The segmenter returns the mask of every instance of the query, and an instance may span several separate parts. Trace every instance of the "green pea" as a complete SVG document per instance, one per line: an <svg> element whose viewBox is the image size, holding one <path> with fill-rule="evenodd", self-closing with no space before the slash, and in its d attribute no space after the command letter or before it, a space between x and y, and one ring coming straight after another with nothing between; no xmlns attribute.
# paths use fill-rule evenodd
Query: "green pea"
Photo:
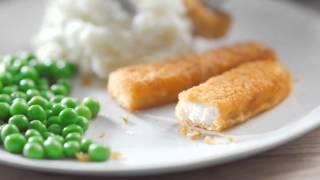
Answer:
<svg viewBox="0 0 320 180"><path fill-rule="evenodd" d="M80 128L80 126L75 124L70 124L72 125L69 125L64 128L63 127L62 134L64 136L65 136L70 133L76 132L77 133L83 134L83 130L81 126Z"/></svg>
<svg viewBox="0 0 320 180"><path fill-rule="evenodd" d="M28 138L27 142L29 142L32 143L30 142L36 143L43 144L44 140L42 136L33 136L29 138Z"/></svg>
<svg viewBox="0 0 320 180"><path fill-rule="evenodd" d="M12 84L13 82L13 78L11 74L9 73L2 72L4 73L0 73L0 80L3 86L8 86Z"/></svg>
<svg viewBox="0 0 320 180"><path fill-rule="evenodd" d="M6 137L4 141L4 147L8 152L15 153L21 153L25 144L26 144L26 139L22 134L16 133L15 134L11 134Z"/></svg>
<svg viewBox="0 0 320 180"><path fill-rule="evenodd" d="M7 119L10 115L10 107L8 103L0 102L0 110L1 108L0 115L0 120L2 121Z"/></svg>
<svg viewBox="0 0 320 180"><path fill-rule="evenodd" d="M2 102L10 104L12 103L12 98L7 94L0 94L0 102Z"/></svg>
<svg viewBox="0 0 320 180"><path fill-rule="evenodd" d="M50 91L46 90L42 90L41 92L40 90L40 95L48 100L53 97L53 95Z"/></svg>
<svg viewBox="0 0 320 180"><path fill-rule="evenodd" d="M43 137L46 139L49 137L56 135L55 134L51 132L47 131L43 133Z"/></svg>
<svg viewBox="0 0 320 180"><path fill-rule="evenodd" d="M64 97L65 96L59 95L55 95L57 96L52 96L54 97L50 98L50 102L56 103L60 103Z"/></svg>
<svg viewBox="0 0 320 180"><path fill-rule="evenodd" d="M12 124L7 124L3 126L1 130L1 139L4 140L5 140L5 138L9 135L17 133L19 133L19 131L18 127Z"/></svg>
<svg viewBox="0 0 320 180"><path fill-rule="evenodd" d="M75 141L80 142L81 138L81 134L76 132L74 132L67 134L65 137L65 141Z"/></svg>
<svg viewBox="0 0 320 180"><path fill-rule="evenodd" d="M75 99L71 97L66 97L60 102L69 108L74 108L78 105L78 101Z"/></svg>
<svg viewBox="0 0 320 180"><path fill-rule="evenodd" d="M59 79L57 80L57 84L63 85L66 89L68 94L71 90L71 83L70 79L62 78L63 79Z"/></svg>
<svg viewBox="0 0 320 180"><path fill-rule="evenodd" d="M53 104L52 109L51 107L52 113L52 114L57 116L58 115L59 115L61 111L67 108L65 105L61 104Z"/></svg>
<svg viewBox="0 0 320 180"><path fill-rule="evenodd" d="M39 79L37 83L37 86L39 90L48 90L49 88L49 83L47 79L41 78L43 79Z"/></svg>
<svg viewBox="0 0 320 180"><path fill-rule="evenodd" d="M16 115L21 114L26 115L28 110L28 106L25 102L21 101L14 101L10 107L10 114L12 115Z"/></svg>
<svg viewBox="0 0 320 180"><path fill-rule="evenodd" d="M26 91L27 99L30 100L32 98L40 95L40 92L38 90L34 89L29 89Z"/></svg>
<svg viewBox="0 0 320 180"><path fill-rule="evenodd" d="M42 137L42 136L38 130L34 129L28 129L25 133L25 137L28 139L34 136L38 136Z"/></svg>
<svg viewBox="0 0 320 180"><path fill-rule="evenodd" d="M49 124L48 131L58 135L62 133L62 129L60 125L58 124L51 124L50 126Z"/></svg>
<svg viewBox="0 0 320 180"><path fill-rule="evenodd" d="M88 119L91 119L92 117L92 116L91 112L89 108L83 105L80 105L75 108L76 113L80 116L82 116Z"/></svg>
<svg viewBox="0 0 320 180"><path fill-rule="evenodd" d="M17 126L19 130L23 131L28 129L29 127L29 122L26 116L24 115L19 114L21 115L15 115L11 117L10 118L8 122L10 123L8 124L12 124Z"/></svg>
<svg viewBox="0 0 320 180"><path fill-rule="evenodd" d="M56 95L66 95L67 94L67 90L63 85L55 84L51 86L51 91Z"/></svg>
<svg viewBox="0 0 320 180"><path fill-rule="evenodd" d="M76 123L78 125L82 127L84 129L82 130L87 130L89 125L89 123L88 119L82 116L78 116Z"/></svg>
<svg viewBox="0 0 320 180"><path fill-rule="evenodd" d="M6 65L12 65L16 58L15 56L11 55L6 55L2 58L2 62Z"/></svg>
<svg viewBox="0 0 320 180"><path fill-rule="evenodd" d="M67 108L63 110L59 113L59 118L61 123L63 123L61 124L65 126L67 125L74 124L77 120L77 116L76 112L72 109L71 108Z"/></svg>
<svg viewBox="0 0 320 180"><path fill-rule="evenodd" d="M15 98L14 100L13 98L12 104L17 102L21 102L22 103L27 104L26 100L22 98Z"/></svg>
<svg viewBox="0 0 320 180"><path fill-rule="evenodd" d="M98 101L93 98L87 97L83 99L83 105L84 105L89 108L92 114L92 117L95 117L100 110L100 105Z"/></svg>
<svg viewBox="0 0 320 180"><path fill-rule="evenodd" d="M27 99L27 97L25 93L18 91L14 91L16 92L12 92L10 95L13 99L18 98Z"/></svg>
<svg viewBox="0 0 320 180"><path fill-rule="evenodd" d="M20 79L19 86L19 90L23 91L24 92L25 92L29 89L35 89L36 86L33 80L29 79L22 79L21 81Z"/></svg>
<svg viewBox="0 0 320 180"><path fill-rule="evenodd" d="M65 142L63 146L64 150L64 153L66 157L74 157L76 153L80 152L80 145L78 141L68 141L66 142Z"/></svg>
<svg viewBox="0 0 320 180"><path fill-rule="evenodd" d="M90 145L94 143L93 142L91 139L87 139L85 138L81 140L80 147L81 151L87 153Z"/></svg>
<svg viewBox="0 0 320 180"><path fill-rule="evenodd" d="M42 63L38 62L33 65L33 66L38 73L40 77L48 76L47 75L48 73L46 69L46 65Z"/></svg>
<svg viewBox="0 0 320 180"><path fill-rule="evenodd" d="M111 153L109 148L101 145L91 144L89 147L88 152L89 156L92 161L105 161L105 160L109 159L110 153Z"/></svg>
<svg viewBox="0 0 320 180"><path fill-rule="evenodd" d="M61 123L58 116L52 116L48 118L47 125L49 125L49 126L53 124L56 124L61 125Z"/></svg>
<svg viewBox="0 0 320 180"><path fill-rule="evenodd" d="M29 61L36 58L35 54L31 52L22 52L19 56L20 59L25 59L23 60Z"/></svg>
<svg viewBox="0 0 320 180"><path fill-rule="evenodd" d="M60 142L60 143L64 143L64 138L62 136L58 135L54 135L47 138L47 140L48 140L52 139Z"/></svg>
<svg viewBox="0 0 320 180"><path fill-rule="evenodd" d="M40 159L44 157L44 150L43 146L39 143L33 142L29 142L25 144L23 148L23 155L28 158L35 159Z"/></svg>
<svg viewBox="0 0 320 180"><path fill-rule="evenodd" d="M31 98L28 102L29 107L30 106L33 105L39 105L44 109L46 109L47 108L49 103L48 100L41 96L35 96Z"/></svg>
<svg viewBox="0 0 320 180"><path fill-rule="evenodd" d="M32 105L28 108L27 113L27 115L30 121L31 120L36 120L45 121L47 117L46 111L39 105Z"/></svg>
<svg viewBox="0 0 320 180"><path fill-rule="evenodd" d="M14 92L18 90L18 86L14 85L10 85L10 86L3 87L1 92L4 94L8 94L9 95Z"/></svg>
<svg viewBox="0 0 320 180"><path fill-rule="evenodd" d="M37 71L32 67L28 66L24 66L20 69L20 73L22 78L36 80L38 77L39 76Z"/></svg>
<svg viewBox="0 0 320 180"><path fill-rule="evenodd" d="M47 132L47 128L46 127L41 121L37 120L34 120L30 122L30 128L33 129L37 130L38 131L43 135L43 133Z"/></svg>
<svg viewBox="0 0 320 180"><path fill-rule="evenodd" d="M59 141L51 139L49 139L44 142L44 149L46 157L50 158L51 159L58 159L62 158L64 153L62 144Z"/></svg>

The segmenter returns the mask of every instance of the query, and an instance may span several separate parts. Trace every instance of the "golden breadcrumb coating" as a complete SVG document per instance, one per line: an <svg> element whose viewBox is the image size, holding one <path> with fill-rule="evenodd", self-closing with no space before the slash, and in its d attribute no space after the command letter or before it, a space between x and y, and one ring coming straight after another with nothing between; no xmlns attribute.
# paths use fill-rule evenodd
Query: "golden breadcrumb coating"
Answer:
<svg viewBox="0 0 320 180"><path fill-rule="evenodd" d="M227 32L230 26L231 22L231 18L228 14L221 10L217 9L210 9L204 6L204 4L199 0L184 0L184 3L187 10L187 14L190 18L193 24L194 32L197 36L198 35L209 38L215 38L224 36Z"/></svg>
<svg viewBox="0 0 320 180"><path fill-rule="evenodd" d="M218 75L241 64L265 58L276 59L274 52L269 48L262 44L254 42L245 42L196 54L181 55L176 57L164 59L159 61L146 64L129 66L127 67L121 68L111 73L109 77L108 88L109 91L116 101L126 108L132 111L170 103L176 101L177 97L180 92L200 83L205 81L212 76Z"/></svg>
<svg viewBox="0 0 320 180"><path fill-rule="evenodd" d="M251 117L261 112L271 108L287 97L291 89L291 76L289 71L276 61L270 61L266 60L248 63L231 70L219 76L213 77L206 82L199 85L188 90L184 91L179 94L179 102L176 111L177 117L181 124L186 125L196 126L210 130L214 130L221 131L243 122L247 120ZM194 123L187 119L182 119L180 105L181 100L194 103L199 103L207 106L216 108L218 112L218 115L212 119L212 124L206 124Z"/></svg>

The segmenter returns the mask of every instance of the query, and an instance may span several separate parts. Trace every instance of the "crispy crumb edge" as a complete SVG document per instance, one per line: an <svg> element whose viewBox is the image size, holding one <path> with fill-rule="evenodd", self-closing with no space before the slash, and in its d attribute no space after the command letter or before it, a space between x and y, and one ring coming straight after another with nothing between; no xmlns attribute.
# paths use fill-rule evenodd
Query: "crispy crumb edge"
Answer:
<svg viewBox="0 0 320 180"><path fill-rule="evenodd" d="M123 124L128 124L129 120L128 122L128 116L129 115L126 114L122 115L121 120L125 123Z"/></svg>
<svg viewBox="0 0 320 180"><path fill-rule="evenodd" d="M112 160L118 160L123 159L122 153L119 151L112 151L110 156Z"/></svg>
<svg viewBox="0 0 320 180"><path fill-rule="evenodd" d="M88 162L90 159L89 155L82 152L77 153L75 155L76 159L82 162Z"/></svg>

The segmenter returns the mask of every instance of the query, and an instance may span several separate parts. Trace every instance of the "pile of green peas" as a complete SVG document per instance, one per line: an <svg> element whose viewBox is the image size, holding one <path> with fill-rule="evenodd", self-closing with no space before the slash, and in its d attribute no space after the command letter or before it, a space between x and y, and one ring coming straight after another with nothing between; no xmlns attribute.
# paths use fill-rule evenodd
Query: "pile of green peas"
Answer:
<svg viewBox="0 0 320 180"><path fill-rule="evenodd" d="M104 161L108 159L110 155L110 149L106 146L95 144L91 139L87 139L82 137L89 125L89 121L95 117L101 108L97 100L87 97L80 102L76 99L68 96L71 90L71 78L76 72L76 66L61 60L48 63L43 63L32 53L23 53L19 55L8 55L0 58L0 124L0 140L5 150L11 153L20 154L28 158L37 159L45 158L50 159L75 158L78 153L86 153L91 161Z"/></svg>

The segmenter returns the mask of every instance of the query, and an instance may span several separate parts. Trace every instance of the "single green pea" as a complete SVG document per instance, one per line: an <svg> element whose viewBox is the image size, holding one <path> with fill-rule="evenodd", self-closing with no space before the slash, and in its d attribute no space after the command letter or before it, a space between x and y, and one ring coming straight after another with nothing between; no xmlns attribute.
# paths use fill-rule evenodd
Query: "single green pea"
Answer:
<svg viewBox="0 0 320 180"><path fill-rule="evenodd" d="M58 135L62 133L62 129L60 125L58 124L52 124L48 126L48 131Z"/></svg>
<svg viewBox="0 0 320 180"><path fill-rule="evenodd" d="M69 108L74 108L78 105L78 101L75 99L71 97L66 97L60 102Z"/></svg>
<svg viewBox="0 0 320 180"><path fill-rule="evenodd" d="M29 106L29 107L27 111L27 115L30 121L31 120L36 120L45 121L47 117L46 111L39 105L33 105Z"/></svg>
<svg viewBox="0 0 320 180"><path fill-rule="evenodd" d="M10 107L8 103L0 102L0 121L6 120L10 115Z"/></svg>
<svg viewBox="0 0 320 180"><path fill-rule="evenodd" d="M55 103L60 103L64 97L65 96L59 95L55 95L57 96L52 96L54 97L50 98L50 102Z"/></svg>
<svg viewBox="0 0 320 180"><path fill-rule="evenodd" d="M35 159L40 159L44 157L44 150L43 146L39 143L35 142L29 142L25 144L23 148L23 155L28 158Z"/></svg>
<svg viewBox="0 0 320 180"><path fill-rule="evenodd" d="M53 124L56 124L61 125L61 123L58 116L52 116L48 118L47 125L49 125L49 126Z"/></svg>
<svg viewBox="0 0 320 180"><path fill-rule="evenodd" d="M34 120L30 122L30 128L33 129L34 129L40 132L40 134L44 135L42 134L46 132L47 132L47 128L46 127L41 121L37 120Z"/></svg>
<svg viewBox="0 0 320 180"><path fill-rule="evenodd" d="M12 115L16 115L21 114L26 115L28 110L28 106L25 102L21 101L14 101L10 107L10 114Z"/></svg>
<svg viewBox="0 0 320 180"><path fill-rule="evenodd" d="M32 65L38 73L40 77L44 77L47 76L48 72L47 73L46 65L42 63L38 62L37 62Z"/></svg>
<svg viewBox="0 0 320 180"><path fill-rule="evenodd" d="M27 104L27 101L25 99L21 98L15 98L14 100L13 98L12 104L18 102L24 103Z"/></svg>
<svg viewBox="0 0 320 180"><path fill-rule="evenodd" d="M3 86L8 86L12 84L13 83L13 79L12 74L4 72L0 73L0 80Z"/></svg>
<svg viewBox="0 0 320 180"><path fill-rule="evenodd" d="M93 98L87 97L83 99L83 103L82 104L89 108L92 114L92 117L95 117L100 110L100 105L98 101Z"/></svg>
<svg viewBox="0 0 320 180"><path fill-rule="evenodd" d="M92 117L91 111L88 107L83 105L80 105L75 108L75 112L80 116L82 116L88 119L91 119Z"/></svg>
<svg viewBox="0 0 320 180"><path fill-rule="evenodd" d="M64 143L64 138L62 136L58 135L54 135L47 138L47 140L48 140L52 139L60 142L60 143Z"/></svg>
<svg viewBox="0 0 320 180"><path fill-rule="evenodd" d="M2 62L6 65L12 65L16 58L15 56L11 55L6 55L2 58Z"/></svg>
<svg viewBox="0 0 320 180"><path fill-rule="evenodd" d="M38 143L42 145L44 141L43 137L41 136L33 136L29 138L28 137L27 142L31 142Z"/></svg>
<svg viewBox="0 0 320 180"><path fill-rule="evenodd" d="M27 79L37 80L39 75L38 76L38 72L35 69L35 68L28 66L23 66L20 70L21 77Z"/></svg>
<svg viewBox="0 0 320 180"><path fill-rule="evenodd" d="M83 130L81 126L80 128L80 126L75 124L70 124L72 125L69 125L64 128L63 127L62 134L64 136L64 138L67 134L75 132L78 133L83 134Z"/></svg>
<svg viewBox="0 0 320 180"><path fill-rule="evenodd" d="M61 111L67 108L65 105L61 104L53 104L52 109L51 107L52 113L52 114L57 116L58 115L59 115Z"/></svg>
<svg viewBox="0 0 320 180"><path fill-rule="evenodd" d="M27 99L27 95L25 93L18 91L14 91L16 92L12 92L10 95L13 99L18 98Z"/></svg>
<svg viewBox="0 0 320 180"><path fill-rule="evenodd" d="M12 103L12 99L10 95L6 94L0 94L0 102L2 102L10 104Z"/></svg>
<svg viewBox="0 0 320 180"><path fill-rule="evenodd" d="M65 137L65 141L75 141L80 142L81 138L81 134L76 132L74 132L67 134Z"/></svg>
<svg viewBox="0 0 320 180"><path fill-rule="evenodd" d="M62 85L66 88L68 94L69 92L70 94L71 89L71 85L72 87L70 79L64 78L59 79L57 80L57 84L61 84Z"/></svg>
<svg viewBox="0 0 320 180"><path fill-rule="evenodd" d="M8 123L11 124L16 125L20 131L23 131L28 129L29 127L29 122L26 116L24 115L18 114L20 115L15 115L9 118L9 119Z"/></svg>
<svg viewBox="0 0 320 180"><path fill-rule="evenodd" d="M109 159L110 155L111 152L109 148L101 145L91 144L89 147L88 152L89 156L92 161L104 161L108 159Z"/></svg>
<svg viewBox="0 0 320 180"><path fill-rule="evenodd" d="M43 137L46 139L49 137L56 135L55 134L51 132L47 131L43 133Z"/></svg>
<svg viewBox="0 0 320 180"><path fill-rule="evenodd" d="M81 151L87 153L90 145L94 143L93 142L91 139L87 139L85 138L81 140L80 147Z"/></svg>
<svg viewBox="0 0 320 180"><path fill-rule="evenodd" d="M51 89L52 92L56 95L66 95L67 94L67 90L63 85L55 84L53 85L52 85L50 89Z"/></svg>
<svg viewBox="0 0 320 180"><path fill-rule="evenodd" d="M25 133L25 137L28 139L34 136L38 136L42 137L41 133L37 130L35 129L28 129Z"/></svg>
<svg viewBox="0 0 320 180"><path fill-rule="evenodd" d="M48 100L49 100L54 96L53 93L47 90L42 90L41 92L40 90L40 95Z"/></svg>
<svg viewBox="0 0 320 180"><path fill-rule="evenodd" d="M25 59L23 60L29 61L36 58L35 54L31 52L22 52L19 56L20 59Z"/></svg>
<svg viewBox="0 0 320 180"><path fill-rule="evenodd" d="M40 96L40 92L38 90L34 89L29 89L26 91L27 99L29 100L33 98L33 97Z"/></svg>
<svg viewBox="0 0 320 180"><path fill-rule="evenodd" d="M88 128L89 124L89 120L86 118L82 116L78 116L76 123L78 125L82 127L85 132Z"/></svg>
<svg viewBox="0 0 320 180"><path fill-rule="evenodd" d="M20 79L19 86L19 90L23 91L24 92L25 92L29 89L35 89L36 86L33 80L29 79L22 79L21 81Z"/></svg>
<svg viewBox="0 0 320 180"><path fill-rule="evenodd" d="M35 96L31 98L28 102L29 107L30 106L33 105L39 105L44 109L46 109L47 108L49 103L48 100L41 96Z"/></svg>
<svg viewBox="0 0 320 180"><path fill-rule="evenodd" d="M25 144L26 144L26 139L22 134L16 133L15 134L11 134L6 137L4 141L4 147L8 152L15 153L21 153Z"/></svg>
<svg viewBox="0 0 320 180"><path fill-rule="evenodd" d="M58 159L62 158L64 153L63 148L63 146L59 141L51 139L49 139L44 142L44 148L46 157L50 159Z"/></svg>
<svg viewBox="0 0 320 180"><path fill-rule="evenodd" d="M1 130L1 139L4 140L5 140L7 136L12 134L19 133L19 131L18 127L12 124L7 124L3 126Z"/></svg>
<svg viewBox="0 0 320 180"><path fill-rule="evenodd" d="M49 88L49 83L47 79L41 78L43 79L39 79L37 83L37 86L39 90L48 90Z"/></svg>
<svg viewBox="0 0 320 180"><path fill-rule="evenodd" d="M9 95L14 92L18 90L18 86L14 85L10 85L10 86L3 87L1 92L4 94L8 94Z"/></svg>
<svg viewBox="0 0 320 180"><path fill-rule="evenodd" d="M73 74L73 72L68 63L62 60L63 61L58 61L57 63L58 73L59 73L57 77L70 78Z"/></svg>
<svg viewBox="0 0 320 180"><path fill-rule="evenodd" d="M74 124L77 120L77 116L78 116L74 110L70 108L67 108L63 110L59 113L59 117L61 124L62 122L62 125L66 126L72 124Z"/></svg>
<svg viewBox="0 0 320 180"><path fill-rule="evenodd" d="M66 157L74 157L76 153L80 152L80 143L77 141L68 141L66 142L65 142L63 146L64 150L64 153Z"/></svg>

